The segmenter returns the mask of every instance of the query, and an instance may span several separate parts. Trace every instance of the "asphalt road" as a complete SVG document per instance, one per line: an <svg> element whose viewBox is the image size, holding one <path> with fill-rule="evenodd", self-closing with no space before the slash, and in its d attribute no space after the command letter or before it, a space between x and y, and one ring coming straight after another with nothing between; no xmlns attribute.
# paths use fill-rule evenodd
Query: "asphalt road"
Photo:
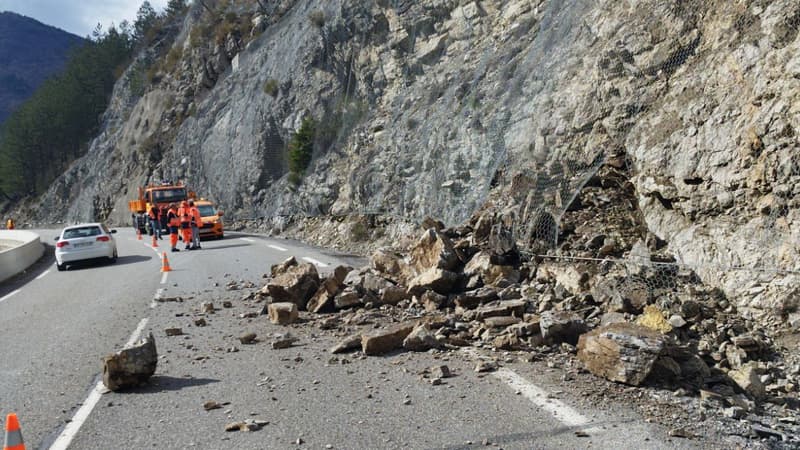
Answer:
<svg viewBox="0 0 800 450"><path fill-rule="evenodd" d="M263 305L243 300L244 291L227 289L228 282L261 284L271 265L292 257L317 264L323 274L340 264L360 266L363 261L339 256L294 242L230 233L224 240L204 242L202 251L167 253L173 271L162 275L160 252L168 248L164 239L155 250L148 239L139 242L129 227L116 233L120 257L115 265L90 265L58 273L51 259L32 268L27 274L0 285L0 421L9 412L17 412L28 448L73 448L80 449L149 448L257 449L272 448L427 448L436 449L491 448L521 449L540 448L708 448L708 444L668 437L664 429L644 422L634 411L603 405L575 408L556 378L525 362L510 363L496 374L477 374L472 369L483 350L454 353L401 353L384 357L363 357L359 353L333 357L327 350L341 337L305 322L287 328L270 324L265 317L241 318L244 313L259 310ZM102 356L121 348L130 339L153 332L160 356L158 370L148 386L122 393L97 391ZM445 363L455 375L436 387L421 375L425 368ZM255 432L224 432L226 423L255 418L269 423ZM292 349L272 350L271 335L288 331L300 339ZM205 317L209 325L197 328L193 323L203 302L213 301L218 311ZM246 331L257 332L259 343L242 346L237 337ZM166 337L165 328L181 327L186 335ZM211 400L224 406L207 412L202 405ZM181 297L182 302L154 302L154 298ZM56 231L41 232L43 242L51 242ZM230 301L233 307L223 308L222 301Z"/></svg>

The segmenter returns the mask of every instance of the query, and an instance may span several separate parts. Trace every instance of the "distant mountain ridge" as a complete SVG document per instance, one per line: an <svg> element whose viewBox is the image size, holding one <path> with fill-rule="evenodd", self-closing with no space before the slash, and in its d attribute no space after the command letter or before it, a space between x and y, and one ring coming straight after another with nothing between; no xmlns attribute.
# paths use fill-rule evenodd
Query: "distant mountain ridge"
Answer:
<svg viewBox="0 0 800 450"><path fill-rule="evenodd" d="M36 90L45 79L62 69L68 57L70 49L83 42L83 38L24 16L3 10L0 14L0 125L13 110Z"/></svg>

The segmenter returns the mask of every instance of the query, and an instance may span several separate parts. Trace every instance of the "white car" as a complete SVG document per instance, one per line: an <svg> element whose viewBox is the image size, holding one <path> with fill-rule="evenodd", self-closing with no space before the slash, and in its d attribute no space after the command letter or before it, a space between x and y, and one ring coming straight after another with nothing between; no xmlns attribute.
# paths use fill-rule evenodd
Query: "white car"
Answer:
<svg viewBox="0 0 800 450"><path fill-rule="evenodd" d="M113 235L117 230L110 230L105 224L97 223L85 223L64 228L59 236L55 238L56 242L55 254L57 269L61 271L65 270L68 264L91 259L105 258L112 263L116 261L118 256L116 242Z"/></svg>

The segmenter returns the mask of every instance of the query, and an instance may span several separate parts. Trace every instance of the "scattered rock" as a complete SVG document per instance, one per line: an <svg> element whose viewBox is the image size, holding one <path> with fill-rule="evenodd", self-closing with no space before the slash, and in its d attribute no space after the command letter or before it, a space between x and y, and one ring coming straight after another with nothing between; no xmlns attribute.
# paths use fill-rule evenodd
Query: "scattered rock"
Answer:
<svg viewBox="0 0 800 450"><path fill-rule="evenodd" d="M239 339L241 343L246 345L248 344L252 344L256 343L256 337L257 337L256 333L252 332L248 332L243 334L239 337Z"/></svg>
<svg viewBox="0 0 800 450"><path fill-rule="evenodd" d="M199 327L203 327L207 325L205 318L200 317L202 318L197 318L193 320L194 325Z"/></svg>
<svg viewBox="0 0 800 450"><path fill-rule="evenodd" d="M492 372L497 370L497 364L491 361L479 361L476 365L474 371L479 373Z"/></svg>
<svg viewBox="0 0 800 450"><path fill-rule="evenodd" d="M207 411L213 410L216 409L221 409L222 405L215 401L208 401L203 404L203 408Z"/></svg>
<svg viewBox="0 0 800 450"><path fill-rule="evenodd" d="M166 336L177 336L182 335L184 334L181 328L175 327L171 328L166 328L165 331Z"/></svg>
<svg viewBox="0 0 800 450"><path fill-rule="evenodd" d="M282 302L268 304L268 308L270 321L274 324L283 325L288 325L296 321L299 317L298 306L294 303Z"/></svg>
<svg viewBox="0 0 800 450"><path fill-rule="evenodd" d="M211 302L203 302L201 305L201 311L208 314L213 313L215 312L215 308L213 303Z"/></svg>
<svg viewBox="0 0 800 450"><path fill-rule="evenodd" d="M238 422L229 423L225 425L225 431L227 432L242 431L247 432L258 431L270 422L258 420L248 419L247 420Z"/></svg>
<svg viewBox="0 0 800 450"><path fill-rule="evenodd" d="M158 358L154 336L151 332L147 338L132 346L105 357L103 363L103 382L108 389L115 391L131 387L136 387L147 381L155 372Z"/></svg>
<svg viewBox="0 0 800 450"><path fill-rule="evenodd" d="M334 354L343 353L355 350L361 348L362 337L359 333L358 335L353 335L346 338L330 349L330 352Z"/></svg>
<svg viewBox="0 0 800 450"><path fill-rule="evenodd" d="M430 370L430 374L432 378L449 378L453 375L447 365L439 365L437 366L433 366Z"/></svg>
<svg viewBox="0 0 800 450"><path fill-rule="evenodd" d="M275 335L272 344L272 349L284 349L289 348L299 340L297 338L288 334L279 334Z"/></svg>

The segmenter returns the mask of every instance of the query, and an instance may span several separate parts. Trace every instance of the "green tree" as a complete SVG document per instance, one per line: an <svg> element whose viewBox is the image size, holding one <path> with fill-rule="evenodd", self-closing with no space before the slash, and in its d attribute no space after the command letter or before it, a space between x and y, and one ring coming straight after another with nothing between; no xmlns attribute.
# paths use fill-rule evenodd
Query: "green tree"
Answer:
<svg viewBox="0 0 800 450"><path fill-rule="evenodd" d="M134 37L137 42L144 44L146 44L146 39L152 29L157 25L158 19L158 15L152 6L149 1L145 0L137 11L136 18L133 25L134 33Z"/></svg>
<svg viewBox="0 0 800 450"><path fill-rule="evenodd" d="M6 121L0 131L0 189L7 196L14 198L41 193L72 161L85 153L88 141L99 129L101 117L107 106L120 67L129 61L133 50L133 38L127 30L121 32L112 25L106 32L97 27L88 43L73 51L62 73L46 80L28 100L21 105Z"/></svg>
<svg viewBox="0 0 800 450"><path fill-rule="evenodd" d="M178 17L182 15L185 11L187 7L187 0L169 0L165 10L167 17L172 18Z"/></svg>
<svg viewBox="0 0 800 450"><path fill-rule="evenodd" d="M288 147L288 162L291 178L298 181L302 176L312 160L316 125L312 118L304 118L299 129L291 138Z"/></svg>

